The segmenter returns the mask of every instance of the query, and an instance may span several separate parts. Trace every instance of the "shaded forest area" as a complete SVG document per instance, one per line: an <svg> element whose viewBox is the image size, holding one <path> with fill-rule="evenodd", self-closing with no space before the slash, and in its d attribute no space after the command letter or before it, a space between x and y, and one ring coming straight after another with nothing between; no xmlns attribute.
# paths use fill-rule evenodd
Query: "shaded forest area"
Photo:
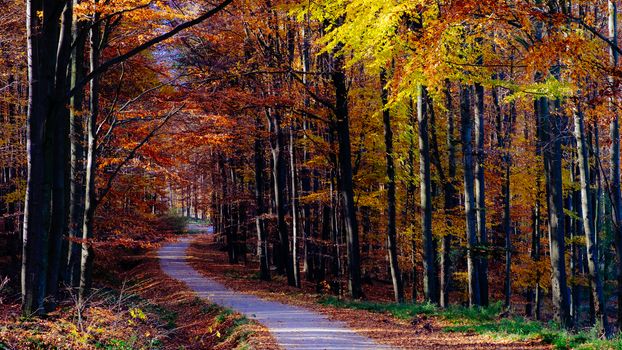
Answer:
<svg viewBox="0 0 622 350"><path fill-rule="evenodd" d="M75 292L79 304L88 303L94 276L102 278L124 253L150 248L173 229L177 215L210 221L230 263L257 262L262 281L284 275L284 283L296 287L304 280L314 283L318 292L363 300L378 285L386 291L385 301L485 307L500 302L509 314L545 321L552 320L567 330L592 328L604 337L613 337L622 327L622 196L620 186L620 52L617 1L518 0L402 1L355 0L323 1L236 1L208 2L133 0L5 0L0 18L0 272L2 300L20 300L23 315L44 317Z"/></svg>

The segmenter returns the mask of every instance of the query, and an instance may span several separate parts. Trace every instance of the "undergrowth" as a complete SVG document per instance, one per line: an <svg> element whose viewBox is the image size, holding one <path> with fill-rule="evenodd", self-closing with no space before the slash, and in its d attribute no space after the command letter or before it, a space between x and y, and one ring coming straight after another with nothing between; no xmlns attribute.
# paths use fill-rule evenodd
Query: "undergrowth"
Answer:
<svg viewBox="0 0 622 350"><path fill-rule="evenodd" d="M456 305L443 309L429 303L403 303L403 304L345 300L330 296L320 299L319 303L326 306L363 310L379 313L386 313L398 319L408 320L420 315L434 316L449 323L442 330L446 332L475 333L508 340L539 340L546 344L550 344L557 349L609 349L622 350L622 335L608 340L601 339L596 330L592 329L575 332L563 330L554 322L544 323L519 317L503 317L503 308L500 302L494 303L487 307L478 307L472 308Z"/></svg>

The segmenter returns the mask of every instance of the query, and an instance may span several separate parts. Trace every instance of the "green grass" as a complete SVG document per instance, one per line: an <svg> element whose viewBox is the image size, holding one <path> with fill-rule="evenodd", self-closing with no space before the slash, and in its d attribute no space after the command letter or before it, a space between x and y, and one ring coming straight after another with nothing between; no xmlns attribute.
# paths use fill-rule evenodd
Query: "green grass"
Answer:
<svg viewBox="0 0 622 350"><path fill-rule="evenodd" d="M388 313L399 319L408 319L421 314L433 315L438 312L437 308L432 304L411 304L379 303L363 301L353 301L336 298L337 297L325 297L319 301L321 305L369 311L371 312L384 313Z"/></svg>
<svg viewBox="0 0 622 350"><path fill-rule="evenodd" d="M601 340L595 329L586 331L572 332L561 329L555 322L545 323L525 319L521 317L504 318L500 317L503 310L501 302L494 303L487 307L480 307L472 308L456 305L443 309L428 303L420 304L406 303L402 304L344 300L334 297L325 297L319 301L321 305L389 314L398 319L407 320L419 315L433 316L448 321L452 325L444 327L443 332L476 333L500 339L521 340L540 340L544 343L553 345L557 349L603 349L622 350L622 336L607 340Z"/></svg>

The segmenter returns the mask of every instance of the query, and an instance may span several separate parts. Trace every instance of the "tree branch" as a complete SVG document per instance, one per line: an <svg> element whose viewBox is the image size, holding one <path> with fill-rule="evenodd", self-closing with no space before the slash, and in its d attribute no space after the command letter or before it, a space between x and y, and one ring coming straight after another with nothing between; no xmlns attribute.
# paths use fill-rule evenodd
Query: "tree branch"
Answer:
<svg viewBox="0 0 622 350"><path fill-rule="evenodd" d="M137 46L124 54L111 59L103 63L96 69L92 71L78 84L69 92L69 97L73 96L77 90L82 88L95 77L103 73L111 67L119 63L123 62L149 48L172 37L178 33L201 23L219 12L232 2L234 0L224 0L223 2L202 15L190 21L180 24L169 31L150 40L142 44Z"/></svg>
<svg viewBox="0 0 622 350"><path fill-rule="evenodd" d="M172 110L165 116L163 121L157 126L138 144L132 149L121 163L119 163L108 179L106 186L101 190L99 198L95 202L95 206L99 205L104 197L108 194L112 187L114 181L118 175L121 169L135 156L136 152L150 140L170 119L185 107L185 104L179 107Z"/></svg>

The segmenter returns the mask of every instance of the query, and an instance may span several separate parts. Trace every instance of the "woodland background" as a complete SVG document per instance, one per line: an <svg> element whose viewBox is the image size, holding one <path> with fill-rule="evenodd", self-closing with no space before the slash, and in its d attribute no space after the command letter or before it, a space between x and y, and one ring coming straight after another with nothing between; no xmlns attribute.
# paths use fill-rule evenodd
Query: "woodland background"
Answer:
<svg viewBox="0 0 622 350"><path fill-rule="evenodd" d="M0 232L1 277L9 277L7 290L22 292L22 313L45 315L67 296L66 287L75 287L80 300L85 302L95 276L118 257L118 250L152 247L170 227L165 218L178 215L210 220L231 263L257 261L261 280L283 275L290 286L300 286L303 278L316 284L319 292L361 299L372 285L387 285L381 299L479 307L499 301L512 313L539 320L555 320L563 329L593 327L606 336L615 334L622 318L622 198L620 190L620 83L617 0L580 1L553 0L341 1L226 1L213 5L204 2L124 0L22 1L3 0L0 18Z"/></svg>

